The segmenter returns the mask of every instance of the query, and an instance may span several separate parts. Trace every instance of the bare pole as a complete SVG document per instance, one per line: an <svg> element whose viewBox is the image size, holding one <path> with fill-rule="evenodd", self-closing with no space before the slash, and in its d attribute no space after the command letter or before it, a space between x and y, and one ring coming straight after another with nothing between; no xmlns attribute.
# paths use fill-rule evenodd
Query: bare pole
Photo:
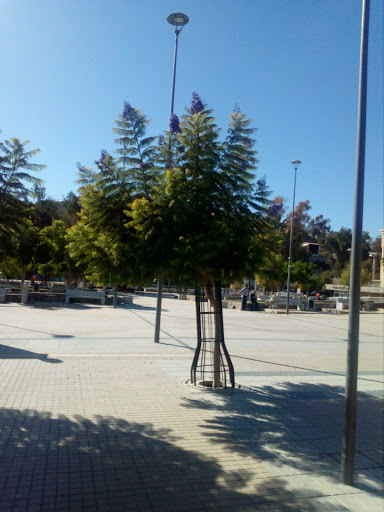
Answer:
<svg viewBox="0 0 384 512"><path fill-rule="evenodd" d="M345 398L344 421L342 444L341 479L344 484L353 485L353 478L356 430L357 396L358 364L360 305L360 286L361 264L363 207L364 191L365 153L366 129L367 83L368 53L369 19L370 0L363 0L362 17L359 86L357 144L354 215L352 239L350 285L347 368Z"/></svg>
<svg viewBox="0 0 384 512"><path fill-rule="evenodd" d="M171 112L170 110L171 116L174 112L174 98L175 90L176 70L177 61L178 43L178 38L179 34L181 31L181 29L175 29L175 50L174 55L173 76L172 88L171 105Z"/></svg>

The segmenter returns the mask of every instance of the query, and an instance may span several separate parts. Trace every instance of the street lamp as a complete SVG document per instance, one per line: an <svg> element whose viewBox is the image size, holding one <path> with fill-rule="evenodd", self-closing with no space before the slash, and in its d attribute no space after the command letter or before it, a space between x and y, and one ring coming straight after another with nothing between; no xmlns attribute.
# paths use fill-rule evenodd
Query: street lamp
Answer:
<svg viewBox="0 0 384 512"><path fill-rule="evenodd" d="M167 21L174 27L175 37L175 50L174 55L173 76L172 87L171 106L171 110L170 114L173 115L174 105L174 98L177 60L178 40L179 35L182 29L189 21L188 16L182 13L172 13L167 17ZM156 309L155 332L154 342L159 343L160 332L161 312L162 295L163 285L163 281L162 277L159 277L157 287L157 304Z"/></svg>
<svg viewBox="0 0 384 512"><path fill-rule="evenodd" d="M177 58L178 42L178 38L180 33L182 29L189 21L188 16L182 13L172 13L167 17L167 21L174 27L175 37L175 51L174 55L173 78L172 86L171 109L171 114L173 114L174 106L174 96L175 88L176 68Z"/></svg>
<svg viewBox="0 0 384 512"><path fill-rule="evenodd" d="M376 263L376 259L378 255L378 253L374 252L370 252L369 255L369 257L373 259L372 264L372 281L376 280L375 279L375 273Z"/></svg>
<svg viewBox="0 0 384 512"><path fill-rule="evenodd" d="M368 54L370 0L363 0L362 7L362 16L360 58L357 140L356 168L354 211L352 238L349 309L348 322L348 340L344 419L342 447L341 479L344 484L353 485L355 450L357 403L358 361L360 314L360 288L363 210L364 194L365 160L366 128L367 98Z"/></svg>
<svg viewBox="0 0 384 512"><path fill-rule="evenodd" d="M293 205L291 221L290 241L289 248L288 270L287 285L287 291L286 310L286 314L289 315L289 306L291 274L291 265L292 253L293 231L293 221L295 205L295 198L296 180L296 176L298 167L302 162L299 160L295 160L291 162L293 166L295 171L294 184L293 201Z"/></svg>

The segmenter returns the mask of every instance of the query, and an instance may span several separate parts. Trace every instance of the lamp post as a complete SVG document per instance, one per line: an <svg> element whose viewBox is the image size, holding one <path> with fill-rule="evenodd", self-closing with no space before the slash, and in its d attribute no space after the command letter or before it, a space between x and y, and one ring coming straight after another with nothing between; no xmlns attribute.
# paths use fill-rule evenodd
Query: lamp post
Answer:
<svg viewBox="0 0 384 512"><path fill-rule="evenodd" d="M372 281L374 281L376 276L375 273L376 263L376 259L378 255L378 253L374 252L370 252L369 255L369 257L373 259L372 264Z"/></svg>
<svg viewBox="0 0 384 512"><path fill-rule="evenodd" d="M176 69L177 60L178 42L178 38L180 33L182 29L189 21L188 16L182 13L172 13L167 17L167 21L174 27L175 37L175 50L174 55L173 78L172 86L171 107L171 114L173 114L174 106L174 95L175 89Z"/></svg>
<svg viewBox="0 0 384 512"><path fill-rule="evenodd" d="M175 50L174 55L173 76L172 85L171 106L171 110L170 114L173 115L174 105L175 81L176 79L177 52L178 48L178 38L180 33L182 29L189 21L188 16L182 13L172 13L167 17L167 21L174 27L175 37ZM163 285L163 279L161 276L158 280L157 289L157 303L156 310L155 333L154 342L159 343L160 332L161 312L162 295Z"/></svg>
<svg viewBox="0 0 384 512"><path fill-rule="evenodd" d="M363 211L364 189L366 125L367 99L368 53L370 0L362 0L362 17L359 84L357 142L355 192L351 259L349 308L348 323L348 340L344 419L342 445L341 480L344 484L353 485L357 408L358 353L359 345L360 291Z"/></svg>
<svg viewBox="0 0 384 512"><path fill-rule="evenodd" d="M289 249L288 269L287 286L286 314L289 315L289 307L291 274L291 264L292 254L293 232L293 223L295 204L295 200L296 178L298 166L301 164L301 160L295 160L291 162L294 168L295 174L294 181L293 204L291 222L290 240Z"/></svg>

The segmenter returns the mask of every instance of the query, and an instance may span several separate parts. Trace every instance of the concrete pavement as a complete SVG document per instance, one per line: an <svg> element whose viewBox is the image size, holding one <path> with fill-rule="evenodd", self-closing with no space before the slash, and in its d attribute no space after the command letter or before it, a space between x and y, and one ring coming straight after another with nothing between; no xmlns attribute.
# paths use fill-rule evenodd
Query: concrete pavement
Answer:
<svg viewBox="0 0 384 512"><path fill-rule="evenodd" d="M260 312L224 311L226 343L234 364L237 388L225 390L200 389L187 383L196 340L194 302L163 299L161 344L154 344L155 298L134 297L134 304L114 309L108 306L39 304L35 307L12 304L0 304L0 406L0 511L191 511L220 510L331 511L382 512L383 452L383 314L367 312L361 315L357 446L354 488L340 484L340 465L346 361L347 316L316 313L270 315Z"/></svg>

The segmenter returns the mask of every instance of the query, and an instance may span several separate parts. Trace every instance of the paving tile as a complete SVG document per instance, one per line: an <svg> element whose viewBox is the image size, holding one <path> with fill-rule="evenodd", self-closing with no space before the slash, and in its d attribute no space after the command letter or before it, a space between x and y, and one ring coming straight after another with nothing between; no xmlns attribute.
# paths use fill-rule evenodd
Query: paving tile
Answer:
<svg viewBox="0 0 384 512"><path fill-rule="evenodd" d="M225 311L227 345L232 355L238 382L243 388L224 391L200 389L187 384L195 339L194 304L165 300L160 344L153 344L154 300L143 296L140 309L98 307L88 309L75 307L50 309L1 305L0 344L0 456L0 510L58 510L127 511L155 512L217 510L333 511L382 512L382 453L379 448L383 438L380 392L382 385L382 317L372 316L362 325L361 366L359 385L359 406L365 418L358 421L355 487L344 486L339 482L345 372L345 319L320 315L288 316L255 314L243 315L237 311Z"/></svg>

